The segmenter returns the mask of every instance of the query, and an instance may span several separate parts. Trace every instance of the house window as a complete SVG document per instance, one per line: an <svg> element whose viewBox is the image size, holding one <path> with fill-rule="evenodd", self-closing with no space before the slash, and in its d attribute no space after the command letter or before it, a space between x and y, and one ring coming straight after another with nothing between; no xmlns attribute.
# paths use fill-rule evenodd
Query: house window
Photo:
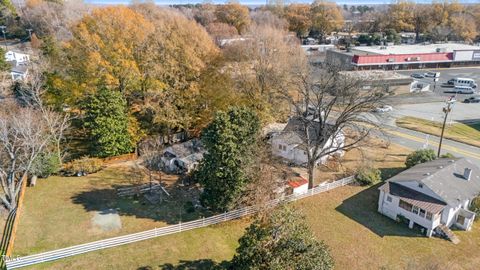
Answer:
<svg viewBox="0 0 480 270"><path fill-rule="evenodd" d="M425 217L426 211L422 209L420 209L420 214L418 214L422 217Z"/></svg>
<svg viewBox="0 0 480 270"><path fill-rule="evenodd" d="M283 146L279 144L279 149L282 150L283 148Z"/></svg>
<svg viewBox="0 0 480 270"><path fill-rule="evenodd" d="M287 146L283 145L283 151L286 151L286 147Z"/></svg>
<svg viewBox="0 0 480 270"><path fill-rule="evenodd" d="M387 196L387 202L392 202L392 197L391 196Z"/></svg>
<svg viewBox="0 0 480 270"><path fill-rule="evenodd" d="M427 212L426 215L426 219L428 220L432 220L432 213L431 212Z"/></svg>
<svg viewBox="0 0 480 270"><path fill-rule="evenodd" d="M458 215L457 219L457 223L461 225L464 225L465 221L465 217L460 215Z"/></svg>
<svg viewBox="0 0 480 270"><path fill-rule="evenodd" d="M413 206L412 208L412 212L416 214L418 214L419 208L417 206Z"/></svg>
<svg viewBox="0 0 480 270"><path fill-rule="evenodd" d="M421 183L419 183L418 186L419 188L423 188L423 184Z"/></svg>
<svg viewBox="0 0 480 270"><path fill-rule="evenodd" d="M413 205L402 200L400 200L399 203L399 207L404 209L410 212L412 211L412 209Z"/></svg>

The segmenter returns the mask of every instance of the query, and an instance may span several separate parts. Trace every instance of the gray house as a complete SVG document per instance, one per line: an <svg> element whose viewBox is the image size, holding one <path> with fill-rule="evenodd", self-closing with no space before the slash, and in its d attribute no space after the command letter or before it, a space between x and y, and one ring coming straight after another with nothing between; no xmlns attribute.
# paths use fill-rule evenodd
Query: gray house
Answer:
<svg viewBox="0 0 480 270"><path fill-rule="evenodd" d="M188 173L195 168L198 164L203 158L203 155L206 151L203 146L199 139L194 139L178 144L172 145L164 150L160 160L160 167L165 171L171 173Z"/></svg>
<svg viewBox="0 0 480 270"><path fill-rule="evenodd" d="M396 175L388 180L379 188L380 192L378 203L378 211L396 221L400 216L407 219L411 229L415 225L422 227L426 230L426 235L430 237L434 231L442 232L448 235L448 229L452 226L465 230L470 230L476 214L468 209L474 198L480 194L480 168L467 159L463 158L444 158L417 165Z"/></svg>

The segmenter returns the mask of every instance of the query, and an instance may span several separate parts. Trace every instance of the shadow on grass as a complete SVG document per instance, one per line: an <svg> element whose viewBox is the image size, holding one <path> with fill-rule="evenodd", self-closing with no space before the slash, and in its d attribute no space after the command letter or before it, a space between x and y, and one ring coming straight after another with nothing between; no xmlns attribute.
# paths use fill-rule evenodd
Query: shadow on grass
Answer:
<svg viewBox="0 0 480 270"><path fill-rule="evenodd" d="M424 236L413 230L408 229L408 227L400 224L377 212L377 208L379 192L378 188L384 183L380 183L364 190L343 201L341 205L336 208L336 210L353 220L364 226L374 233L381 237L388 236L422 237Z"/></svg>
<svg viewBox="0 0 480 270"><path fill-rule="evenodd" d="M73 203L82 205L86 211L92 211L103 212L110 209L114 209L121 216L134 216L137 218L147 218L156 221L162 221L168 224L177 224L180 222L185 222L209 216L211 213L193 208L192 199L183 192L179 192L179 188L172 188L167 191L171 194L171 198L163 194L163 200L157 203L151 203L142 195L137 196L121 197L117 195L117 189L125 186L114 186L111 188L97 189L80 192L71 197Z"/></svg>
<svg viewBox="0 0 480 270"><path fill-rule="evenodd" d="M170 264L159 265L160 269L165 270L221 270L228 269L229 265L229 262L225 261L218 263L210 259L198 259L200 260L186 261L180 261L180 263L176 265ZM144 269L144 268L140 268L136 269L139 270Z"/></svg>

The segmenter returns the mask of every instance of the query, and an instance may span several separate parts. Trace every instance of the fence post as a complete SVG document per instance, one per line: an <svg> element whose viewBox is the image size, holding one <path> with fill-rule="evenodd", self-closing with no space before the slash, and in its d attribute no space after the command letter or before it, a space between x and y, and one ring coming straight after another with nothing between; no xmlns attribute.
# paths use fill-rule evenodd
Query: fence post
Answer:
<svg viewBox="0 0 480 270"><path fill-rule="evenodd" d="M179 230L181 233L182 229L182 223L180 220L179 225Z"/></svg>
<svg viewBox="0 0 480 270"><path fill-rule="evenodd" d="M226 213L228 212L224 212L224 221L227 221L226 216L227 214Z"/></svg>
<svg viewBox="0 0 480 270"><path fill-rule="evenodd" d="M205 226L205 217L202 217L202 226Z"/></svg>
<svg viewBox="0 0 480 270"><path fill-rule="evenodd" d="M156 238L157 236L157 228L155 227L154 230L154 234Z"/></svg>

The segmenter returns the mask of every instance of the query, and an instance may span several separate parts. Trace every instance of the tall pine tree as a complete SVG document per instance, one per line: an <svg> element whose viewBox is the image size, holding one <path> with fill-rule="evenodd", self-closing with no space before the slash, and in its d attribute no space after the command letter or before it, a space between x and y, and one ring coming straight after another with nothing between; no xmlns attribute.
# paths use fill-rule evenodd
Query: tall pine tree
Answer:
<svg viewBox="0 0 480 270"><path fill-rule="evenodd" d="M95 94L87 97L83 103L83 109L86 114L84 120L84 126L88 131L92 156L107 157L128 153L133 150L133 143L128 128L128 123L127 102L120 92L110 90L106 88L102 88Z"/></svg>
<svg viewBox="0 0 480 270"><path fill-rule="evenodd" d="M204 187L204 191L201 198L203 204L215 211L223 211L231 209L237 206L238 201L249 181L246 169L250 166L257 141L260 125L258 117L251 109L234 107L225 112L221 111L216 114L213 122L202 132L202 140L207 151L199 167L194 176Z"/></svg>

